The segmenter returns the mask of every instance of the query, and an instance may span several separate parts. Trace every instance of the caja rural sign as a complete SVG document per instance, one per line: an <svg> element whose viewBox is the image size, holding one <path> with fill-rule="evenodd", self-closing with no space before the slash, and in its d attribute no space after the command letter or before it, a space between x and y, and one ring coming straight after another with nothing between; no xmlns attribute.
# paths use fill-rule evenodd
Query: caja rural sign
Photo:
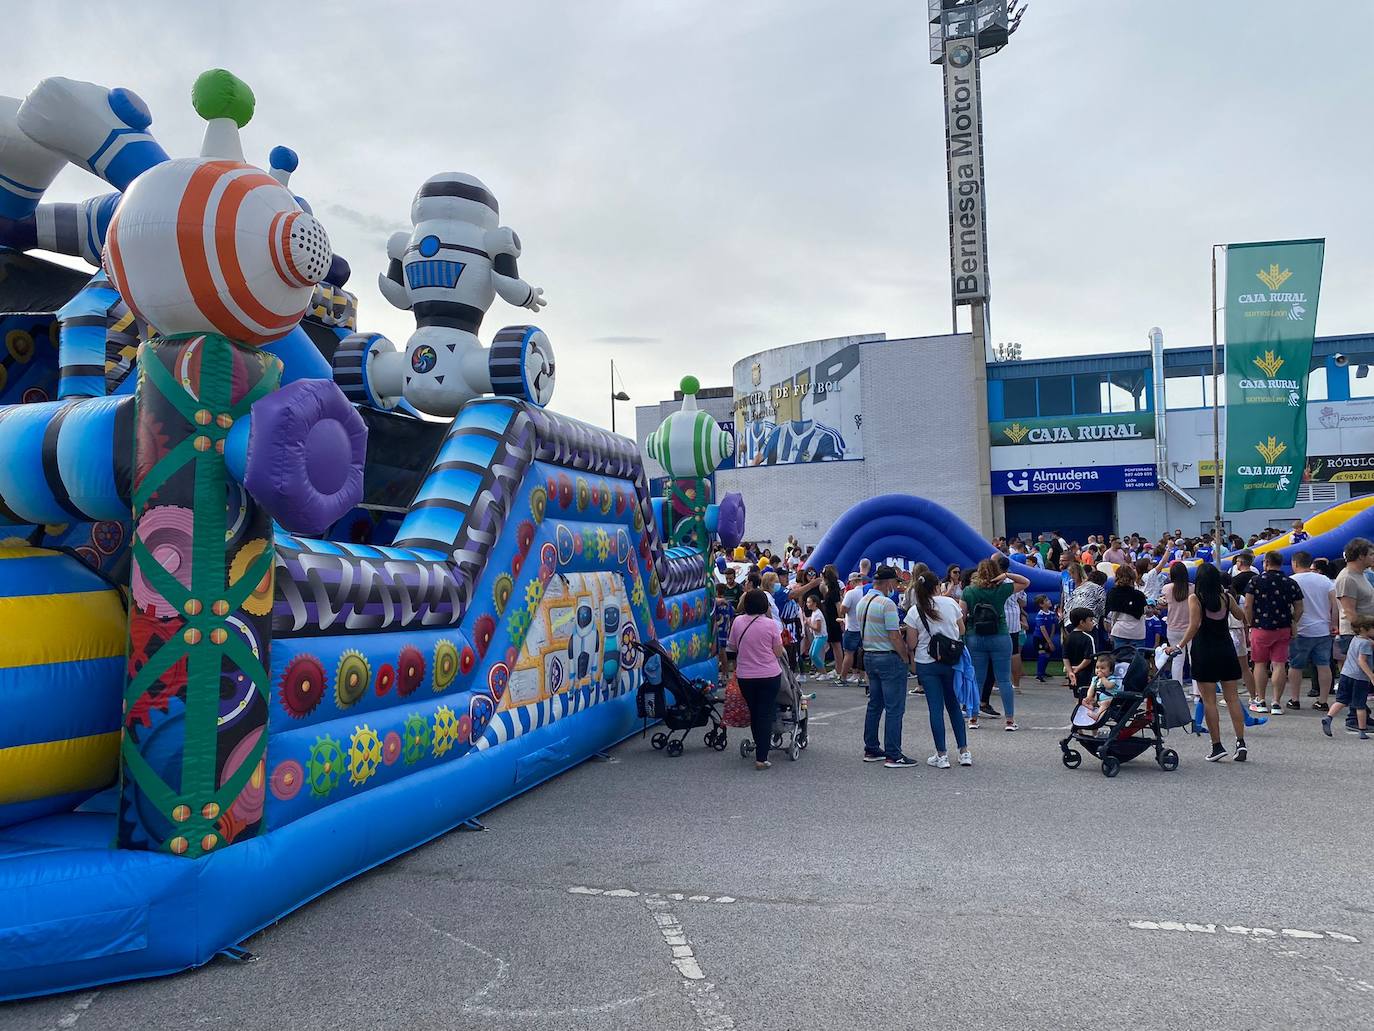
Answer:
<svg viewBox="0 0 1374 1031"><path fill-rule="evenodd" d="M1046 444L1080 442L1141 440L1153 438L1155 430L1154 417L1151 412L1002 420L990 423L990 442L993 446Z"/></svg>

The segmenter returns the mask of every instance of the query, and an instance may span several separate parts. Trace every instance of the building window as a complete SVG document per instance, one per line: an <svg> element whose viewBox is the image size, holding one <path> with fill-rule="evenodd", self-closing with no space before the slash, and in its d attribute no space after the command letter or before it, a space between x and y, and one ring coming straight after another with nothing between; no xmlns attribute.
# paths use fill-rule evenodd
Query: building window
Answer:
<svg viewBox="0 0 1374 1031"><path fill-rule="evenodd" d="M1098 414L1111 411L1104 375L1100 373L1074 375L1074 412L1079 415Z"/></svg>
<svg viewBox="0 0 1374 1031"><path fill-rule="evenodd" d="M1065 416L1073 414L1072 376L1047 376L1039 379L1039 412L1040 416Z"/></svg>
<svg viewBox="0 0 1374 1031"><path fill-rule="evenodd" d="M1036 379L1013 379L1003 381L1004 418L1009 419L1035 418L1037 414L1036 393Z"/></svg>
<svg viewBox="0 0 1374 1031"><path fill-rule="evenodd" d="M1367 364L1352 364L1348 367L1349 375L1350 395L1351 399L1374 397L1374 374L1371 374L1371 366Z"/></svg>
<svg viewBox="0 0 1374 1031"><path fill-rule="evenodd" d="M1312 369L1309 375L1307 397L1309 401L1324 401L1329 399L1327 372L1325 364Z"/></svg>
<svg viewBox="0 0 1374 1031"><path fill-rule="evenodd" d="M1145 389L1145 377L1143 372L1112 372L1104 389L1105 394L1110 406L1104 403L1103 410L1115 413L1130 412L1139 412L1145 407L1142 403Z"/></svg>

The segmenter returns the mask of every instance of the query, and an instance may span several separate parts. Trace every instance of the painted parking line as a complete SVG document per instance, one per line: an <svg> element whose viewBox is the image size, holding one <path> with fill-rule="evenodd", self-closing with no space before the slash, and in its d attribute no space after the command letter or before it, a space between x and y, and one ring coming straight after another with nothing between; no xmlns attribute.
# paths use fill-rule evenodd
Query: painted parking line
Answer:
<svg viewBox="0 0 1374 1031"><path fill-rule="evenodd" d="M730 896L714 896L703 894L645 892L627 888L614 888L610 889L582 886L572 886L567 889L568 894L628 899L635 898L643 898L647 900L663 900L676 902L731 904L738 900Z"/></svg>
<svg viewBox="0 0 1374 1031"><path fill-rule="evenodd" d="M1273 940L1283 938L1297 940L1332 942L1347 944L1360 944L1361 940L1357 937L1346 933L1334 931L1321 931L1287 928L1250 927L1242 925L1174 921L1130 920L1127 927L1138 930L1177 932L1217 935L1227 934L1257 939Z"/></svg>
<svg viewBox="0 0 1374 1031"><path fill-rule="evenodd" d="M697 1018L702 1031L734 1031L736 1025L726 1008L713 982L709 980L680 921L672 909L670 899L650 894L642 899L671 954L671 962L681 976L684 993Z"/></svg>

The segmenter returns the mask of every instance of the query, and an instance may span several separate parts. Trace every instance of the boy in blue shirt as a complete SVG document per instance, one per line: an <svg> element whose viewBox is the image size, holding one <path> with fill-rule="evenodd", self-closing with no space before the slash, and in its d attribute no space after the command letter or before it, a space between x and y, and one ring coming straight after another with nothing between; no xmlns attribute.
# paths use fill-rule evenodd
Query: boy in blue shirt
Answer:
<svg viewBox="0 0 1374 1031"><path fill-rule="evenodd" d="M1031 617L1031 630L1033 634L1037 652L1037 665L1036 680L1042 683L1046 682L1046 671L1048 662L1056 647L1055 638L1058 631L1058 617L1047 597L1039 594L1034 601L1036 610Z"/></svg>
<svg viewBox="0 0 1374 1031"><path fill-rule="evenodd" d="M1146 606L1145 619L1146 635L1143 646L1147 649L1153 650L1167 641L1167 629L1165 621L1159 615L1157 605L1151 604Z"/></svg>

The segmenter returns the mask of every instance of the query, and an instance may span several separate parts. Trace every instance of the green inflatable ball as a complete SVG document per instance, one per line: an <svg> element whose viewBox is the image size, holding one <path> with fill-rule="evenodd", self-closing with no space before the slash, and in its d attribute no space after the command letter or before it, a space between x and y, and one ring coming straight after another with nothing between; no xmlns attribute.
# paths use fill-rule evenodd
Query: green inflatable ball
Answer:
<svg viewBox="0 0 1374 1031"><path fill-rule="evenodd" d="M253 115L255 100L253 93L249 86L229 71L222 69L213 69L203 73L196 79L192 91L193 107L199 115L207 120L226 117L232 119L240 129L246 126Z"/></svg>

